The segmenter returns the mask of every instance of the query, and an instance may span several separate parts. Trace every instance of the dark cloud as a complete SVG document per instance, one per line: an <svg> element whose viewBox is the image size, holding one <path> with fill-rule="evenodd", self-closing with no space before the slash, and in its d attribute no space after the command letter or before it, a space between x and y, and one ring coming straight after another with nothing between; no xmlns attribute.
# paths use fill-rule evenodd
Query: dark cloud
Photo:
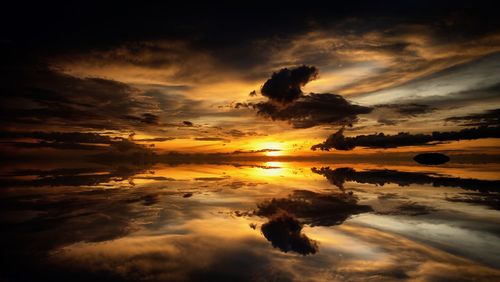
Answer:
<svg viewBox="0 0 500 282"><path fill-rule="evenodd" d="M159 117L158 116L153 114L145 113L140 116L136 116L128 115L124 116L125 119L130 119L128 120L136 121L147 124L156 125L157 125L159 121Z"/></svg>
<svg viewBox="0 0 500 282"><path fill-rule="evenodd" d="M415 202L406 202L390 210L386 211L378 211L377 214L388 215L395 215L414 216L425 215L436 211L438 210L434 208L429 206L419 204Z"/></svg>
<svg viewBox="0 0 500 282"><path fill-rule="evenodd" d="M317 149L329 151L332 147L338 150L351 150L356 146L346 141L346 139L343 134L344 130L344 128L342 128L335 133L329 136L323 143L314 145L311 148L311 150L317 150Z"/></svg>
<svg viewBox="0 0 500 282"><path fill-rule="evenodd" d="M38 188L31 193L23 193L16 188L14 193L8 195L4 194L0 200L0 212L4 215L0 219L0 226L2 230L0 234L2 253L10 259L4 262L2 269L2 278L10 280L33 281L37 279L48 281L66 280L65 275L69 279L70 266L66 264L56 269L49 262L53 257L53 253L63 247L78 243L88 243L103 242L121 238L133 232L143 228L158 220L158 213L151 213L152 208L159 210L163 208L159 203L161 199L169 193L148 189L113 189L70 187L59 189L55 194L52 189ZM108 281L124 281L123 277L115 280L111 274L99 273L90 274L83 271L79 273L71 273L77 276L76 281L87 281L90 277L97 281L104 279ZM78 172L67 170L49 172L59 174L68 174ZM92 173L92 171L81 169L80 173ZM168 210L160 213L167 214Z"/></svg>
<svg viewBox="0 0 500 282"><path fill-rule="evenodd" d="M254 131L249 131L245 132L237 129L233 129L231 130L225 131L224 133L231 136L236 138L248 136L255 136L259 135L262 136L266 134L260 134Z"/></svg>
<svg viewBox="0 0 500 282"><path fill-rule="evenodd" d="M318 66L325 66L330 54L350 49L342 43L334 49L318 50L318 46L301 46L291 58L274 58L283 51L288 51L297 38L301 38L309 31L323 30L325 38L335 37L333 31L340 29L339 35L352 33L358 39L374 30L382 30L386 27L405 25L409 23L434 25L435 21L421 23L421 17L416 15L414 11L422 10L422 5L412 4L415 8L411 11L401 5L394 5L398 13L382 10L367 3L361 7L348 5L347 11L326 12L319 8L293 9L278 16L274 13L257 9L222 13L213 7L209 9L218 13L208 13L187 9L182 17L171 15L172 8L167 5L137 6L137 10L150 11L141 15L133 13L147 28L148 32L129 23L128 10L116 14L116 7L100 7L96 10L88 6L75 9L67 7L39 7L47 14L68 15L68 20L55 16L36 20L40 15L26 11L15 16L16 27L7 28L3 46L14 46L4 53L11 64L3 69L6 74L19 65L16 60L26 61L25 57L36 57L46 63L61 62L71 74L71 67L63 63L74 62L78 66L77 58L82 59L82 64L91 59L97 61L89 69L99 68L120 61L112 67L128 66L146 67L156 70L166 65L173 65L182 69L181 73L198 73L191 64L185 64L183 58L202 53L218 73L236 69L243 70L253 78L263 79L263 75L272 68L318 62ZM166 116L178 114L181 119L190 119L207 114L193 109L197 107L196 101L174 101L176 97L166 97L166 102L176 105L171 112L160 100L162 95L149 95L145 93L128 93L129 97L112 101L131 102L128 106L118 105L115 110L110 110L116 103L88 101L81 105L73 104L69 107L58 102L50 106L31 108L11 108L10 117L18 117L17 121L40 123L44 120L49 123L92 128L120 129L124 128L161 125ZM271 83L272 77L262 90L272 96L277 85L289 85L291 90L273 101L286 100L301 92L300 85L313 78L312 67L304 66L294 70L290 68L287 75L282 71L276 73L276 83ZM380 49L405 55L414 51L405 44L398 41L381 44L363 44L366 49L381 45ZM354 22L349 14L359 9L364 11L367 6L373 7L368 11L391 15L383 20L372 21L365 15ZM454 27L448 25L449 8L442 7L433 19L440 23L439 29L450 29L463 33L464 29L455 28L458 21L453 21ZM314 119L302 116L307 114L307 110L292 122L300 128L323 122L308 121L301 123L297 119ZM167 89L174 91L184 91L187 83L183 81ZM225 33L220 33L220 23L231 23L232 30ZM145 17L146 14L156 14L168 10L171 17ZM395 36L392 29L385 34L392 42ZM71 30L80 30L80 35L67 37ZM277 113L278 118L298 112L294 108L292 113ZM111 13L114 26L105 25ZM98 80L94 78L81 78L86 82ZM253 20L256 11L259 15L258 23ZM486 33L486 26L481 24L481 33ZM30 85L21 80L16 85ZM108 97L101 94L97 91L95 97ZM400 10L404 10L403 14L412 16L401 17ZM23 32L19 33L10 30L18 28ZM47 101L53 94L45 93ZM93 18L96 22L89 23L88 18ZM326 110L319 118L325 119ZM122 93L119 91L106 91L110 93ZM346 122L335 120L334 124ZM12 54L17 55L12 59L8 58ZM137 94L145 99L136 99ZM83 105L94 105L93 109ZM453 9L459 7L454 2ZM438 28L432 25L433 32ZM169 75L161 76L160 81ZM183 52L185 45L189 50ZM177 74L169 78L178 78ZM193 79L194 84L200 80ZM56 83L70 85L73 83ZM81 88L74 86L71 90Z"/></svg>
<svg viewBox="0 0 500 282"><path fill-rule="evenodd" d="M279 149L260 149L258 150L236 150L231 153L234 154L249 154L260 153L273 152L282 151Z"/></svg>
<svg viewBox="0 0 500 282"><path fill-rule="evenodd" d="M307 84L308 82L317 78L319 73L315 67L303 65L292 69L285 68L272 74L271 78L266 81L262 87L261 90L262 95L268 98L272 101L281 104L288 104L298 99L303 93L301 87Z"/></svg>
<svg viewBox="0 0 500 282"><path fill-rule="evenodd" d="M345 137L343 134L344 128L331 135L322 143L314 145L310 148L313 150L320 150L329 151L330 149L343 150L351 150L356 147L377 148L393 148L405 146L431 145L435 143L464 140L472 140L484 138L500 138L500 127L477 127L479 128L464 129L459 131L445 132L434 132L431 134L413 134L402 132L395 135L386 135L383 133L368 135L361 135L354 137Z"/></svg>
<svg viewBox="0 0 500 282"><path fill-rule="evenodd" d="M2 141L1 144L12 147L33 149L40 148L48 148L70 150L83 150L106 151L128 152L137 151L150 152L150 150L143 145L137 144L132 141L119 137L112 137L105 135L95 133L73 132L41 132L37 131L31 132L19 132L8 131L0 133L0 139L6 140L8 141ZM21 140L31 139L31 142L23 141Z"/></svg>
<svg viewBox="0 0 500 282"><path fill-rule="evenodd" d="M146 97L138 90L125 84L116 81L99 78L77 78L54 71L45 66L38 67L29 65L23 66L19 69L12 68L10 72L2 71L0 88L2 92L0 98L1 104L0 108L4 114L2 125L6 127L30 126L34 128L40 125L46 127L65 127L70 130L75 128L96 129L121 129L133 127L138 123L152 125L158 124L159 118L155 113L157 109L151 97Z"/></svg>
<svg viewBox="0 0 500 282"><path fill-rule="evenodd" d="M380 194L377 198L380 200L386 200L397 199L406 198L401 196L396 193L380 193Z"/></svg>
<svg viewBox="0 0 500 282"><path fill-rule="evenodd" d="M234 108L236 109L243 108L252 108L254 107L254 103L252 103L238 102L234 104ZM231 108L231 105L230 106Z"/></svg>
<svg viewBox="0 0 500 282"><path fill-rule="evenodd" d="M196 178L193 180L200 181L221 181L226 180L230 177L202 177L200 178Z"/></svg>
<svg viewBox="0 0 500 282"><path fill-rule="evenodd" d="M134 175L130 180L132 181L136 179L154 180L157 181L176 181L176 179L170 177L158 176L136 176Z"/></svg>
<svg viewBox="0 0 500 282"><path fill-rule="evenodd" d="M399 124L403 122L407 122L413 117L426 114L431 113L437 110L437 108L425 104L413 103L409 103L393 104L383 104L375 105L373 113L378 119L378 123L391 126Z"/></svg>
<svg viewBox="0 0 500 282"><path fill-rule="evenodd" d="M244 187L253 187L257 186L261 184L265 184L265 181L264 183L252 182L238 181L234 181L230 183L224 185L224 187L228 187L232 189L238 189Z"/></svg>
<svg viewBox="0 0 500 282"><path fill-rule="evenodd" d="M287 121L292 124L295 128L307 128L320 125L351 125L357 121L357 115L370 113L372 110L371 108L353 104L348 101L340 95L327 93L322 94L310 93L312 94L302 96L293 102L285 106L281 106L270 102L257 103L253 107L258 110L258 114L276 120L282 120Z"/></svg>
<svg viewBox="0 0 500 282"><path fill-rule="evenodd" d="M0 139L7 139L28 138L47 141L47 142L70 143L79 143L102 144L111 144L120 141L126 141L122 138L115 138L105 135L94 133L72 132L42 132L38 131L28 132L18 132L13 131L9 132L0 132Z"/></svg>
<svg viewBox="0 0 500 282"><path fill-rule="evenodd" d="M124 236L131 231L130 224L130 217L141 217L140 211L131 209L130 205L136 203L148 205L156 203L158 195L147 194L135 195L112 189L108 190L88 190L84 189L63 195L65 197L51 197L50 194L20 195L2 200L2 212L9 212L27 210L40 211L34 218L8 227L9 231L1 235L17 234L26 239L36 234L41 237L45 237L46 241L40 245L63 245L78 242L97 242L110 240ZM0 224L5 228L7 223L2 220ZM22 242L21 237L14 242ZM110 198L115 199L110 202Z"/></svg>
<svg viewBox="0 0 500 282"><path fill-rule="evenodd" d="M446 121L458 123L463 126L500 126L500 109L493 109L482 113L472 114L463 116L459 116L451 117L447 118Z"/></svg>
<svg viewBox="0 0 500 282"><path fill-rule="evenodd" d="M374 184L380 186L384 186L385 184L394 183L400 186L408 186L412 184L427 185L431 185L435 187L457 187L468 190L487 192L494 192L500 184L499 180L487 180L451 177L428 173L418 172L405 172L401 171L384 169L376 170L357 171L348 167L333 169L326 167L320 168L312 168L313 172L324 176L332 184L342 189L344 188L344 183L348 181L353 181L359 183L363 183Z"/></svg>
<svg viewBox="0 0 500 282"><path fill-rule="evenodd" d="M397 125L401 120L397 120L382 118L381 118L377 120L379 124L391 126Z"/></svg>
<svg viewBox="0 0 500 282"><path fill-rule="evenodd" d="M231 135L233 137L243 137L247 135L246 133L240 130L234 129L233 130L227 131L226 134Z"/></svg>
<svg viewBox="0 0 500 282"><path fill-rule="evenodd" d="M268 222L265 223L261 226L261 230L266 239L272 243L273 247L278 248L285 253L291 251L304 255L315 254L318 250L318 244L316 241L312 240L305 235L301 233L303 226L297 219L290 215L284 212L273 215Z"/></svg>
<svg viewBox="0 0 500 282"><path fill-rule="evenodd" d="M103 147L96 145L90 145L75 143L60 143L52 142L40 141L35 143L33 142L0 142L4 146L11 147L15 147L19 149L32 149L49 148L63 150L74 150L95 151L104 149Z"/></svg>
<svg viewBox="0 0 500 282"><path fill-rule="evenodd" d="M433 108L428 105L415 103L409 103L407 104L385 104L377 105L374 107L379 108L384 108L393 110L402 115L409 116L414 116L431 112L437 109Z"/></svg>
<svg viewBox="0 0 500 282"><path fill-rule="evenodd" d="M352 104L340 95L327 93L320 94L316 93L311 93L307 95L303 94L301 87L311 80L317 78L319 72L315 67L303 66L291 69L282 69L278 72L273 74L271 78L267 80L261 90L262 94L270 100L266 102L254 103L237 103L234 108L247 108L251 107L257 110L257 114L276 120L280 120L287 121L296 128L307 128L319 125L352 125L357 119L357 114L366 114L371 112L372 108Z"/></svg>
<svg viewBox="0 0 500 282"><path fill-rule="evenodd" d="M30 187L53 186L97 186L114 181L132 181L135 175L145 173L151 166L150 164L134 165L130 164L126 165L122 162L121 166L115 167L112 166L108 167L86 168L66 169L40 170L16 170L6 174L0 175L0 187Z"/></svg>
<svg viewBox="0 0 500 282"><path fill-rule="evenodd" d="M156 137L152 138L148 138L138 139L133 139L133 141L148 142L161 142L174 140L177 138L173 137Z"/></svg>
<svg viewBox="0 0 500 282"><path fill-rule="evenodd" d="M471 204L482 205L496 210L500 210L500 194L496 192L491 193L464 193L454 196L450 197L446 197L446 200L452 202L466 203Z"/></svg>
<svg viewBox="0 0 500 282"><path fill-rule="evenodd" d="M222 141L227 142L228 140L224 138L218 137L196 137L198 138L194 138L194 140L199 141Z"/></svg>
<svg viewBox="0 0 500 282"><path fill-rule="evenodd" d="M253 213L260 216L272 217L270 216L284 212L293 215L299 219L304 223L313 226L329 226L341 224L351 216L358 214L372 211L371 207L364 205L359 205L357 197L350 193L338 193L322 194L304 190L296 190L286 198L280 198L267 201L258 204L258 209Z"/></svg>
<svg viewBox="0 0 500 282"><path fill-rule="evenodd" d="M82 131L111 130L122 133L133 131L147 132L151 134L165 134L167 127L193 126L192 122L182 120L213 113L200 101L194 101L177 94L172 94L154 90L145 90L117 81L93 77L77 77L65 74L44 64L38 65L33 62L19 65L13 65L0 69L0 109L4 115L0 125L5 130L12 130L16 129L44 131L61 131L65 132Z"/></svg>
<svg viewBox="0 0 500 282"><path fill-rule="evenodd" d="M146 195L141 195L133 196L127 199L126 198L126 202L131 203L140 203L145 206L151 206L156 204L159 203L159 198L160 200L159 194L144 194Z"/></svg>
<svg viewBox="0 0 500 282"><path fill-rule="evenodd" d="M258 5L254 7L240 7L219 3L204 4L198 9L193 9L188 4L174 7L165 3L123 5L119 7L111 4L89 3L85 6L73 4L62 5L50 4L41 4L31 5L29 10L23 4L11 3L5 7L6 13L1 19L5 41L15 43L17 47L25 52L48 56L54 53L71 53L99 49L104 49L127 42L149 41L160 38L166 40L188 40L193 42L194 48L208 50L221 60L225 60L230 65L241 70L248 69L260 65L272 56L272 52L264 52L268 49L272 49L284 38L340 24L341 35L350 35L354 33L368 33L374 30L383 30L404 24L409 25L426 24L429 30L444 36L448 39L473 39L480 35L498 30L498 19L495 13L485 8L484 3L464 1L417 1L404 4L398 1L390 1L381 6L370 1L363 1L354 3L343 3L330 10L322 5L285 6L278 3L268 3L265 9ZM273 40L264 48L255 48L254 42L264 37ZM226 32L219 32L222 25L230 26ZM152 65L157 65L158 61L153 59L146 61ZM393 49L404 49L404 46L394 45ZM140 27L133 23L132 18L140 22ZM78 30L79 34L74 34L73 30ZM257 21L254 15L259 15Z"/></svg>
<svg viewBox="0 0 500 282"><path fill-rule="evenodd" d="M247 215L255 215L269 218L269 221L261 226L261 230L267 240L271 242L273 246L278 248L284 252L293 251L303 255L313 254L319 251L317 242L308 238L306 235L301 233L304 223L313 226L329 226L342 224L346 220L353 215L372 211L371 206L361 205L357 204L358 198L351 193L321 194L305 190L296 190L286 198L274 198L271 200L262 202L257 205L257 209L250 213L244 213L236 212L238 216Z"/></svg>

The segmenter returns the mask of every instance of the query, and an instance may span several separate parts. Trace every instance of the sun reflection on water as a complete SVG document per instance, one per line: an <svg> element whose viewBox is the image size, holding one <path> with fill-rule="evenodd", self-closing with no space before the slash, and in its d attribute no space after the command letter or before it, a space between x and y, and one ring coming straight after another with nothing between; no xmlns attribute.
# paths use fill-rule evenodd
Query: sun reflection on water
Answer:
<svg viewBox="0 0 500 282"><path fill-rule="evenodd" d="M270 162L265 162L263 166L264 167L259 167L256 171L256 176L265 177L271 177L282 176L286 175L287 170L288 170L286 166L283 162L272 161Z"/></svg>

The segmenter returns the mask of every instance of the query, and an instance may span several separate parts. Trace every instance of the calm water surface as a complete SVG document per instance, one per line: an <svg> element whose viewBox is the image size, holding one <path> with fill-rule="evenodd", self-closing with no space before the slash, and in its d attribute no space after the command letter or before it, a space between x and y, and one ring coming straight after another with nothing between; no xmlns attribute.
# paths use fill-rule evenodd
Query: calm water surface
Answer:
<svg viewBox="0 0 500 282"><path fill-rule="evenodd" d="M33 170L26 164L2 170L0 197L2 261L0 281L194 281L500 281L500 177L498 165L478 164L453 164L437 167L429 167L410 164L311 163L264 162L217 165L204 164L168 165L84 165L80 164L46 165L44 170Z"/></svg>

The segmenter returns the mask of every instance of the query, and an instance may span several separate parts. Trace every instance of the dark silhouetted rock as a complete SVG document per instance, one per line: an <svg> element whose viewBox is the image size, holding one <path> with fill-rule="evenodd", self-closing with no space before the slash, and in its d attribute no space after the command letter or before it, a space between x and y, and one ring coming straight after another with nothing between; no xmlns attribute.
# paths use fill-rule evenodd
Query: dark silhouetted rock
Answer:
<svg viewBox="0 0 500 282"><path fill-rule="evenodd" d="M443 154L439 153L423 153L415 156L413 159L417 162L421 164L432 165L438 165L443 164L451 160L450 159L449 157Z"/></svg>

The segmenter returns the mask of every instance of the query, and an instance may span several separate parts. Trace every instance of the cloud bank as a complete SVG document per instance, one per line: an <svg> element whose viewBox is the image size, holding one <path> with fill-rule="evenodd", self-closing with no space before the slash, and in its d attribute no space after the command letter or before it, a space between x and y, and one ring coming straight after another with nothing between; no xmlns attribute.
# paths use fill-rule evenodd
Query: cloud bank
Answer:
<svg viewBox="0 0 500 282"><path fill-rule="evenodd" d="M500 138L500 127L477 127L479 128L464 129L459 131L443 132L434 132L430 134L413 134L402 132L395 135L386 135L383 133L368 135L361 135L354 137L344 137L344 128L331 135L323 142L312 146L310 150L317 150L328 151L332 149L341 150L351 150L356 147L375 148L379 149L394 148L408 146L429 145L444 142L464 140L472 140L484 138Z"/></svg>

